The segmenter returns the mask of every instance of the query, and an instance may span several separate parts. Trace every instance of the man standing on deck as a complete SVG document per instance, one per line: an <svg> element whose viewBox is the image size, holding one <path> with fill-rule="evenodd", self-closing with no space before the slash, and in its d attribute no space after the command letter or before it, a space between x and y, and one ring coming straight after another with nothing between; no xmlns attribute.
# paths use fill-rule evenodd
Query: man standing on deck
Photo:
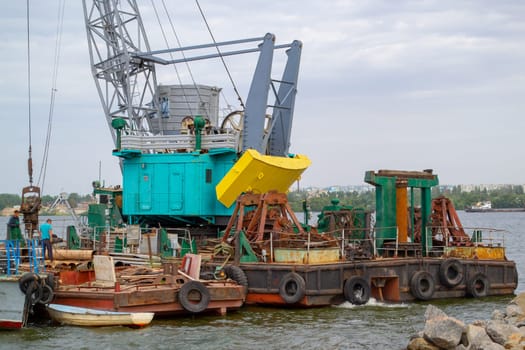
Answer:
<svg viewBox="0 0 525 350"><path fill-rule="evenodd" d="M9 239L21 239L19 211L15 210L13 215L10 218L7 224L8 228L8 233L6 238Z"/></svg>
<svg viewBox="0 0 525 350"><path fill-rule="evenodd" d="M51 223L52 221L49 217L46 222L40 225L40 229L41 237L43 248L43 256L45 260L46 252L46 248L48 251L48 259L53 262L53 252L52 248L51 239L53 235L53 231Z"/></svg>
<svg viewBox="0 0 525 350"><path fill-rule="evenodd" d="M15 210L13 215L10 218L7 224L10 229L18 228L19 229L20 220L19 217L19 211L17 210Z"/></svg>

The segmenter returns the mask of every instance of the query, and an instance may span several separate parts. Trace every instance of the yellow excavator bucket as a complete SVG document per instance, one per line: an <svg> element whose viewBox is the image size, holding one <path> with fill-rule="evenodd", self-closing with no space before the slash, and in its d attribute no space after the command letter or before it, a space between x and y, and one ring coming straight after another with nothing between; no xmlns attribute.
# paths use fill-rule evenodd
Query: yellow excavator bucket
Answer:
<svg viewBox="0 0 525 350"><path fill-rule="evenodd" d="M248 149L216 186L217 199L227 207L231 206L240 194L246 192L263 193L274 190L280 192L286 192L293 183L298 179L303 172L311 163L310 159L303 155L296 155L293 158L263 155L252 149Z"/></svg>

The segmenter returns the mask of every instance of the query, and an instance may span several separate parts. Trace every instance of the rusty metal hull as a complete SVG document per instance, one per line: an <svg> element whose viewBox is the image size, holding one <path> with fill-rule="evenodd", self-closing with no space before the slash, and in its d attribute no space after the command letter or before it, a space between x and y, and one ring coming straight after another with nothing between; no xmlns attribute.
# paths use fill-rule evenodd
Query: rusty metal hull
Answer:
<svg viewBox="0 0 525 350"><path fill-rule="evenodd" d="M447 286L440 274L445 262L451 259L435 258L410 258L385 258L376 260L356 261L351 261L323 264L293 264L261 263L244 263L240 266L247 276L248 282L248 294L246 300L246 304L259 304L286 305L298 307L306 307L332 305L345 302L344 291L345 282L354 276L360 276L369 284L371 296L379 300L390 302L408 302L418 300L422 297L414 288L418 289L417 282L414 287L414 275L420 271L427 271L434 283L431 295L425 295L423 300L468 297L472 294L476 297L487 295L512 295L517 286L518 277L515 263L511 261L466 259L454 259L458 264L462 276L453 287ZM291 304L286 302L280 295L280 287L282 279L292 271L304 278L305 285L304 296L298 302ZM481 274L486 277L488 285L481 293L471 292L473 280Z"/></svg>
<svg viewBox="0 0 525 350"><path fill-rule="evenodd" d="M160 284L156 285L137 285L132 287L120 286L103 287L80 285L60 285L55 292L54 304L58 304L112 311L135 312L154 312L156 316L182 315L189 313L179 301L180 285ZM209 303L203 313L217 313L223 315L229 311L236 310L244 304L245 294L245 288L230 282L213 282L205 284L210 296Z"/></svg>

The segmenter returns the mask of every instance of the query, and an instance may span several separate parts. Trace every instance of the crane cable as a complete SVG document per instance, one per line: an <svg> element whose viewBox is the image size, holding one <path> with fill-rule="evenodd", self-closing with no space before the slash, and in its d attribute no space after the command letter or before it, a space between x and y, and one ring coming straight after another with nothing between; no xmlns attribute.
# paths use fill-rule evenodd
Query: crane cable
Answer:
<svg viewBox="0 0 525 350"><path fill-rule="evenodd" d="M27 74L28 96L28 133L29 147L28 151L29 155L28 160L28 170L30 186L32 186L33 182L32 154L32 144L31 133L32 135L31 126L31 69L30 38L30 24L29 20L30 16L29 5L29 0L26 0L26 13L27 35Z"/></svg>
<svg viewBox="0 0 525 350"><path fill-rule="evenodd" d="M64 14L65 0L61 0L59 3L58 12L57 31L55 41L55 50L54 63L51 87L51 96L49 106L49 111L47 127L46 138L40 171L38 178L37 184L39 184L43 194L47 170L47 165L49 154L49 146L51 142L51 133L53 122L53 115L55 107L55 101L57 89L56 86L57 85L58 69L60 54L60 49L62 38L62 29L64 21Z"/></svg>
<svg viewBox="0 0 525 350"><path fill-rule="evenodd" d="M223 56L218 46L214 36L209 25L202 9L200 5L198 0L195 0L196 3L205 24L212 39L214 44L217 51L229 78L241 106L244 111L245 107L245 106L241 97L237 89L236 85L230 72L227 66Z"/></svg>
<svg viewBox="0 0 525 350"><path fill-rule="evenodd" d="M182 80L177 67L174 63L173 65L174 69L179 83L181 87L183 93L183 97L186 104L191 115L195 115L193 110L183 87ZM153 0L150 0L157 20L164 40L166 46L169 50L171 48L168 42L167 37L165 33L164 28L161 22L160 17L155 4ZM166 9L166 7L163 0L163 5L169 21L172 27L172 31L174 32L180 47L180 43L177 35L174 28L170 17ZM200 93L197 88L198 98L199 96L199 102L203 102L202 101ZM195 82L191 73L191 71L188 66L189 72L195 86ZM174 59L172 52L169 53L171 59ZM184 58L184 53L182 53Z"/></svg>
<svg viewBox="0 0 525 350"><path fill-rule="evenodd" d="M48 124L41 168L37 184L41 184L41 190L43 191L47 169L49 150L53 120L55 102L57 90L57 82L59 62L61 45L64 16L65 0L60 0L57 15L57 25L55 42L54 65L52 77L52 82L48 120Z"/></svg>

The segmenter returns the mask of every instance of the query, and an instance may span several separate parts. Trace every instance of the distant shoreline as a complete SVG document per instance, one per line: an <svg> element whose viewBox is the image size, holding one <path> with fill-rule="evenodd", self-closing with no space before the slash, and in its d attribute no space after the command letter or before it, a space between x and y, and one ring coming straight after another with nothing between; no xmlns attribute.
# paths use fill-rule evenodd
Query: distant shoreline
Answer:
<svg viewBox="0 0 525 350"><path fill-rule="evenodd" d="M471 208L467 208L463 210L466 212L485 213L494 212L525 212L525 208L499 208L481 209Z"/></svg>

